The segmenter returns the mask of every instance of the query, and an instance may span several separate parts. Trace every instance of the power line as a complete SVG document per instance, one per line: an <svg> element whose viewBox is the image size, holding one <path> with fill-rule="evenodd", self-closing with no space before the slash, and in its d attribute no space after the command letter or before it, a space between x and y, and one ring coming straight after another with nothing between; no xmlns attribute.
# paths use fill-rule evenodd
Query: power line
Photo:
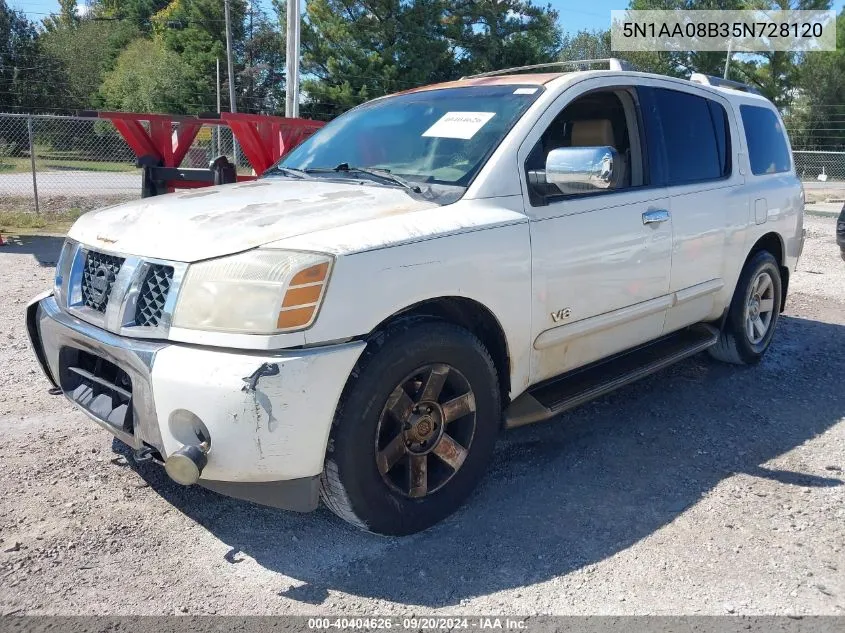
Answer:
<svg viewBox="0 0 845 633"><path fill-rule="evenodd" d="M62 113L68 116L75 117L79 117L79 111L91 110L90 108L70 107L32 106L8 104L0 105L0 115L2 115L2 109L20 111L25 114L31 114L35 116L44 111ZM324 116L330 118L337 116L337 112L330 110L309 108L306 103L305 108L311 116ZM197 108L200 112L211 112L212 108L206 104L199 104ZM283 113L281 107L265 114L273 114L279 116ZM5 95L17 96L17 93L6 92L0 91L0 96ZM102 120L91 117L90 116L91 121ZM173 114L164 112L154 114ZM184 116L182 113L175 116ZM87 120L89 117L81 117ZM119 109L115 111L123 111Z"/></svg>
<svg viewBox="0 0 845 633"><path fill-rule="evenodd" d="M399 87L403 87L412 88L427 85L428 82L415 83L389 78L383 76L367 75L368 76L343 73L343 78L359 79L375 83L388 84L393 84ZM57 83L63 83L67 85L88 87L93 88L100 87L101 83L82 83L67 81L61 82L51 81L26 78L28 79L4 79L6 81L37 84L54 85ZM40 66L38 67L19 68L16 70L38 71L51 72L64 70L62 66ZM282 76L282 72L277 74ZM0 81L4 80L1 76Z"/></svg>
<svg viewBox="0 0 845 633"><path fill-rule="evenodd" d="M156 23L160 22L165 23L170 22L176 24L199 25L205 25L210 23L217 24L225 24L225 19L215 19L209 18L200 20L186 19L172 19L156 18L153 16L148 19L137 21L131 18L124 17L120 18L116 17L86 17L80 19L80 23L89 22L100 22L104 23L113 22L126 22L151 26ZM36 15L50 17L59 17L59 12L25 12L29 16Z"/></svg>

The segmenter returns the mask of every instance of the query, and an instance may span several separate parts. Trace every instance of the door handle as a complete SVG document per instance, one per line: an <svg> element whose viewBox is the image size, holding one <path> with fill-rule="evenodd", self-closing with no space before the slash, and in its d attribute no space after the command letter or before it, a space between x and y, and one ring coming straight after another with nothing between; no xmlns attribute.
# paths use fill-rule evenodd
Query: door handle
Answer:
<svg viewBox="0 0 845 633"><path fill-rule="evenodd" d="M650 210L642 213L642 221L644 225L649 224L667 222L670 218L670 213L666 210Z"/></svg>

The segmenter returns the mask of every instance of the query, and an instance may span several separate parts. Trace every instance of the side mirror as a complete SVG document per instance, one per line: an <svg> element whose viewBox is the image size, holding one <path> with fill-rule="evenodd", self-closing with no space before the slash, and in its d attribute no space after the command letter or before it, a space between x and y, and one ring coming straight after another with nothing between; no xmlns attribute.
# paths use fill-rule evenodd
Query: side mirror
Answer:
<svg viewBox="0 0 845 633"><path fill-rule="evenodd" d="M621 172L618 152L611 146L599 146L597 147L568 147L555 149L549 152L546 160L545 175L547 184L556 186L564 194L574 194L587 193L616 188Z"/></svg>

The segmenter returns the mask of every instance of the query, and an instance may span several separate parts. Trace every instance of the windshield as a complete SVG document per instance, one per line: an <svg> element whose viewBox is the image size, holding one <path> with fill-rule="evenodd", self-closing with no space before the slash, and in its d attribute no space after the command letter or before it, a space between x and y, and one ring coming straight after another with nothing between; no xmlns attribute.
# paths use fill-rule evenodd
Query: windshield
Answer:
<svg viewBox="0 0 845 633"><path fill-rule="evenodd" d="M334 171L340 165L356 168L384 170L413 182L466 187L517 120L543 90L537 86L500 85L451 88L402 94L370 102L348 112L334 120L306 140L278 163L277 167L300 170L319 176L321 170Z"/></svg>

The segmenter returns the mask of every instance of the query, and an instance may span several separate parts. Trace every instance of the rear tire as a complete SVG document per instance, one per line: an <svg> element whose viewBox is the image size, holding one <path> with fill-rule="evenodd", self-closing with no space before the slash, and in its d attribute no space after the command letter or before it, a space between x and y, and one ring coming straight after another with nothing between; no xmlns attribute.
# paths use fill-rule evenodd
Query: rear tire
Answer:
<svg viewBox="0 0 845 633"><path fill-rule="evenodd" d="M713 358L728 363L749 365L759 363L771 343L780 310L782 284L780 270L777 260L767 251L758 251L746 263L740 275L724 326L717 344L708 349Z"/></svg>
<svg viewBox="0 0 845 633"><path fill-rule="evenodd" d="M492 454L501 420L499 384L493 361L483 344L471 333L452 324L436 321L409 320L400 322L373 337L356 366L343 393L332 428L321 485L321 496L326 506L339 517L365 530L386 535L405 535L424 530L457 510L482 478Z"/></svg>

